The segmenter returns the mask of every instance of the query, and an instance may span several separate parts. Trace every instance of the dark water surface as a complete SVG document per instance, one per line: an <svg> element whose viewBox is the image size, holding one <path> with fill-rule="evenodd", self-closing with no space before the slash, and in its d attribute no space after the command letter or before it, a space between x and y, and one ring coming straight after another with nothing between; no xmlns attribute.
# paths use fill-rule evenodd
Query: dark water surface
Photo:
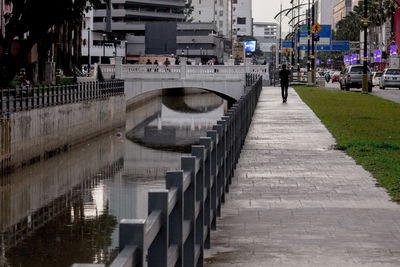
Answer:
<svg viewBox="0 0 400 267"><path fill-rule="evenodd" d="M227 103L216 95L199 90L189 89L180 94L163 91L164 94L134 103L128 111L125 129L119 129L74 147L67 152L16 171L0 179L0 266L69 266L73 263L110 263L118 253L118 222L124 218L145 218L147 214L147 194L150 189L165 188L165 171L180 169L180 155L190 152L191 145L197 143L200 136L205 136L206 131L222 116L227 108Z"/></svg>

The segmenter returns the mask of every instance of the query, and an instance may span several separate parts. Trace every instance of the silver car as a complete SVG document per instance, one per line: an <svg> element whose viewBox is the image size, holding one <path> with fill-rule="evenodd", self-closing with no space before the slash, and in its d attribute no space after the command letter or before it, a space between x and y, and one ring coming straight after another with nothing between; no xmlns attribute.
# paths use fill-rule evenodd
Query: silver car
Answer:
<svg viewBox="0 0 400 267"><path fill-rule="evenodd" d="M380 89L384 89L387 87L396 87L400 89L400 69L390 68L389 68L385 70L381 78L379 86Z"/></svg>
<svg viewBox="0 0 400 267"><path fill-rule="evenodd" d="M341 74L341 76L339 80L341 90L345 90L349 92L350 88L362 88L363 72L363 65L353 65L346 67L344 71ZM370 70L368 67L368 92L372 92L372 79Z"/></svg>

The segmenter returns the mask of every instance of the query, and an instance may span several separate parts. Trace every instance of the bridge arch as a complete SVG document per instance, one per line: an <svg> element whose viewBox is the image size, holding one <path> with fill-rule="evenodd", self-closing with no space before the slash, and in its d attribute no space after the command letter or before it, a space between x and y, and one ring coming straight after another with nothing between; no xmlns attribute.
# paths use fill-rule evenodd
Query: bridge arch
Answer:
<svg viewBox="0 0 400 267"><path fill-rule="evenodd" d="M244 92L244 86L245 88L244 80L240 79L230 80L221 79L205 80L193 80L187 79L183 80L177 79L165 79L161 80L153 79L125 79L125 91L126 99L129 103L131 99L142 94L165 89L188 88L196 88L206 90L217 94L226 98L231 101L240 99Z"/></svg>

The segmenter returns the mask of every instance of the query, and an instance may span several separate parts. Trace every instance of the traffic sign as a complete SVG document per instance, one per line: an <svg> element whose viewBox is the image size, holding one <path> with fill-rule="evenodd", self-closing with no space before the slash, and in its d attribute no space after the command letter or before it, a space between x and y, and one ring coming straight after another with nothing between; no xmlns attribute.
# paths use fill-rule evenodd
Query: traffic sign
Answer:
<svg viewBox="0 0 400 267"><path fill-rule="evenodd" d="M348 41L332 41L332 49L330 50L337 51L346 51L350 50L350 42Z"/></svg>
<svg viewBox="0 0 400 267"><path fill-rule="evenodd" d="M331 35L332 31L331 29L331 25L320 25L321 29L318 34L319 38L320 38L319 42L315 44L315 49L318 51L328 51L332 49ZM307 50L308 48L308 27L306 26L302 26L300 31L300 35L299 37L297 33L296 35L296 43L295 47L297 47L297 43L299 42L299 43L300 50Z"/></svg>
<svg viewBox="0 0 400 267"><path fill-rule="evenodd" d="M290 49L289 48L285 48L284 51L287 55L290 51Z"/></svg>
<svg viewBox="0 0 400 267"><path fill-rule="evenodd" d="M312 26L312 31L316 34L320 32L322 30L322 26L317 22Z"/></svg>

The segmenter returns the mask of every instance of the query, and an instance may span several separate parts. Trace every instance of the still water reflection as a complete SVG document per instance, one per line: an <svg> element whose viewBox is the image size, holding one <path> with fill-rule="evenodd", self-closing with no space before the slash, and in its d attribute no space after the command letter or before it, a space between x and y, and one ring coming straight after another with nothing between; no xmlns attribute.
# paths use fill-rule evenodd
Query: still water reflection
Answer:
<svg viewBox="0 0 400 267"><path fill-rule="evenodd" d="M147 211L147 194L150 189L165 187L165 171L179 169L181 155L190 151L190 147L223 115L228 103L216 95L195 89L185 89L181 95L164 90L162 94L138 101L128 112L125 129L117 129L113 132L76 147L67 152L17 171L5 177L0 177L0 266L70 266L75 262L96 263L110 263L118 253L118 222L124 218L145 218Z"/></svg>

